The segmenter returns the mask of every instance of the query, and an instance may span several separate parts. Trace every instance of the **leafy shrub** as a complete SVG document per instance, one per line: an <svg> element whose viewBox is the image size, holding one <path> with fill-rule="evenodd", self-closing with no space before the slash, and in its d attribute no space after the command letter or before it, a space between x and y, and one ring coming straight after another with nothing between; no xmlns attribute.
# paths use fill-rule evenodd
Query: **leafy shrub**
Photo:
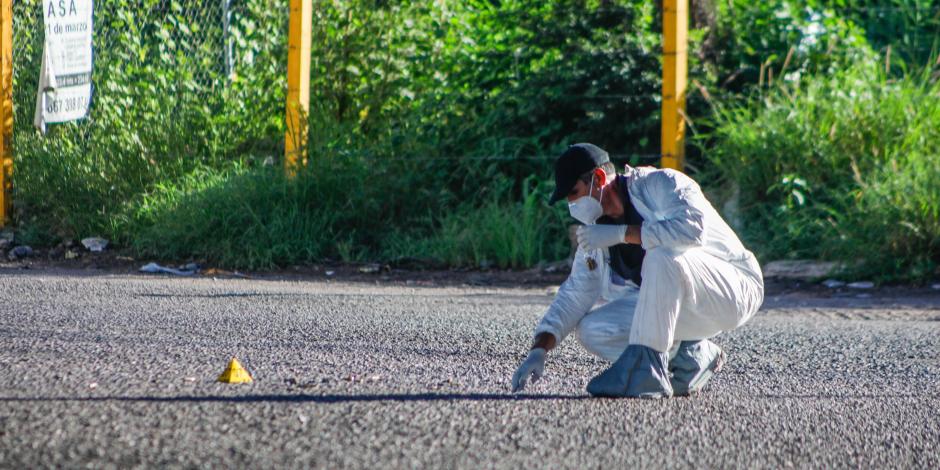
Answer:
<svg viewBox="0 0 940 470"><path fill-rule="evenodd" d="M428 265L526 267L545 259L558 259L567 253L567 241L559 214L543 205L548 188L529 180L523 201L493 199L480 207L466 205L456 210L412 220L414 224L402 223L386 203L388 194L398 191L407 201L408 189L400 187L393 181L360 176L369 173L357 160L341 159L326 165L317 165L316 171L303 171L289 180L280 169L249 170L237 167L223 172L197 172L173 186L159 186L155 192L132 205L138 209L128 215L123 231L132 233L131 241L139 255L173 259L193 259L226 267L262 269L331 259L349 261L382 260Z"/></svg>
<svg viewBox="0 0 940 470"><path fill-rule="evenodd" d="M198 172L174 185L162 186L135 205L138 209L128 215L126 229L133 234L131 242L136 251L144 256L173 259L193 259L230 267L265 269L337 256L339 247L346 244L356 247L367 245L370 232L360 229L365 226L382 227L384 220L379 209L380 200L359 175L361 171L352 161L327 167L316 173L306 171L289 180L280 168L266 167L254 170L236 167L222 172Z"/></svg>
<svg viewBox="0 0 940 470"><path fill-rule="evenodd" d="M32 114L42 50L42 1L18 2L15 12L17 42L15 96L15 200L24 225L35 225L58 238L105 234L124 239L127 235L113 230L126 202L153 189L155 185L170 183L201 168L223 168L236 162L260 159L277 152L281 141L284 71L281 56L285 53L282 14L272 13L272 0L251 1L233 17L231 33L238 46L237 76L227 78L222 60L221 14L218 3L106 0L95 3L95 45L94 97L89 116L81 121L49 126L46 136L32 128Z"/></svg>
<svg viewBox="0 0 940 470"><path fill-rule="evenodd" d="M857 277L863 275L885 280L929 278L940 263L940 227L937 216L940 210L940 142L934 135L940 123L940 86L928 71L890 80L881 63L868 62L853 65L835 74L810 76L796 84L782 84L749 103L717 106L714 133L699 137L710 145L706 153L719 179L715 180L737 188L745 238L754 243L765 258L809 257L844 261Z"/></svg>
<svg viewBox="0 0 940 470"><path fill-rule="evenodd" d="M30 127L42 40L41 1L15 1L15 198L20 231L47 245L62 239L102 234L153 257L207 259L233 266L263 267L328 258L354 259L418 257L460 265L526 266L565 255L564 214L540 204L554 157L569 143L590 140L608 149L619 163L658 163L661 13L655 3L637 0L484 0L424 2L357 0L315 0L311 64L310 167L292 182L261 162L279 166L283 148L287 11L280 0L232 1L231 28L225 37L220 2L144 0L103 0L96 2L94 101L87 120L54 126L43 137ZM843 104L831 79L846 63L872 61L875 51L897 45L893 56L923 62L916 53L936 41L936 18L921 0L901 0L886 10L863 1L782 0L760 3L736 1L695 4L690 60L691 77L722 104L715 133L699 118L711 113L701 93L690 94L688 112L695 126L719 141L711 155L725 179L737 179L748 196L761 198L745 209L757 220L771 219L786 209L793 231L753 231L750 236L774 256L842 256L838 246L816 243L824 235L859 240L879 231L840 232L832 227L849 223L846 209L900 196L900 187L869 177L886 165L885 154L856 158L865 186L844 173L848 161L831 150L846 146L863 155L868 141L885 152L896 137L880 134L852 135L841 123L886 116L849 115L829 107ZM768 139L785 155L815 155L813 163L834 167L833 176L812 175L805 165L788 161L747 170L734 169L737 146L759 147ZM892 199L896 215L918 227L892 236L899 257L924 245L932 230L917 200ZM737 106L771 78L800 84L802 118L790 120L789 84L775 95ZM897 181L929 191L929 164L897 159ZM835 141L809 140L818 119L836 121ZM752 125L733 128L726 123L768 120L780 125L770 137ZM905 71L904 60L892 59L885 81ZM232 44L234 74L227 74L225 42ZM712 171L692 154L693 170ZM895 130L909 124L898 111Z"/></svg>
<svg viewBox="0 0 940 470"><path fill-rule="evenodd" d="M511 199L508 182L504 180L503 188L495 191L489 200L479 204L465 204L454 210L449 210L430 220L431 231L425 233L399 234L384 242L386 257L390 259L412 258L454 266L514 268L522 268L535 265L545 260L555 260L563 258L569 251L569 243L565 233L569 218L566 211L561 211L560 206L552 208L545 206L546 196L549 192L549 185L530 177L525 183L521 200Z"/></svg>

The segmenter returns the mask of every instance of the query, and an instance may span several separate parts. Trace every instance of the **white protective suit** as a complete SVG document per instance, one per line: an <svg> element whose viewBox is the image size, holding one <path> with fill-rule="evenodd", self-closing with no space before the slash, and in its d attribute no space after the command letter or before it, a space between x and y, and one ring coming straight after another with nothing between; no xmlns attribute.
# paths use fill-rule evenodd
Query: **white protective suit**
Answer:
<svg viewBox="0 0 940 470"><path fill-rule="evenodd" d="M624 282L611 268L608 249L586 251L578 247L570 274L535 330L536 335L545 332L553 334L559 343L576 328L579 342L590 352L610 361L615 361L629 344L643 345L664 353L680 341L706 339L742 325L755 314L763 301L763 280L759 264L704 196L698 184L683 173L670 169L628 168L624 177L632 203L644 220L641 232L642 247L647 251L641 268L642 288L628 280ZM588 258L596 260L595 269L590 269ZM605 301L598 308L591 310L598 301Z"/></svg>

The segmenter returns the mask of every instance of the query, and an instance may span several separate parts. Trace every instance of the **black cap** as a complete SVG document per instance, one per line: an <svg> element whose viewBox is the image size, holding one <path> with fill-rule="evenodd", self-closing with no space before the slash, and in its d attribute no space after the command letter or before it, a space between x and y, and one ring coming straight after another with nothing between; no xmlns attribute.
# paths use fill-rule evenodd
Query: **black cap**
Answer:
<svg viewBox="0 0 940 470"><path fill-rule="evenodd" d="M606 163L610 162L608 153L602 149L588 142L571 145L554 163L555 189L548 203L553 204L566 197L576 183L580 176Z"/></svg>

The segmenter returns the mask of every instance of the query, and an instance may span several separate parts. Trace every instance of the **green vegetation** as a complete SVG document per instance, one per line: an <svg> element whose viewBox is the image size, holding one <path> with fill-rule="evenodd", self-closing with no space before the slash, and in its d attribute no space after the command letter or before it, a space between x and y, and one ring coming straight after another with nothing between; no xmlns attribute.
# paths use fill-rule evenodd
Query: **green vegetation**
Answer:
<svg viewBox="0 0 940 470"><path fill-rule="evenodd" d="M221 2L134 0L96 1L95 101L88 120L53 127L42 137L31 126L42 39L41 1L15 3L16 221L21 236L38 245L54 245L62 239L101 235L145 258L202 261L226 267L258 269L331 260L392 262L418 266L525 267L567 256L566 209L546 206L552 160L569 142L592 141L609 150L617 163L657 164L659 144L660 15L655 2L636 0L471 0L432 2L314 0L309 165L292 181L281 175L287 12L280 0L234 1L228 37L223 32ZM921 281L938 275L937 159L935 51L940 47L938 5L920 0L901 0L888 4L858 0L749 2L736 0L697 5L692 16L690 71L693 84L687 107L697 145L689 147L690 170L708 188L738 188L742 234L763 260L805 256L848 261L857 276ZM232 44L233 74L226 72L225 43Z"/></svg>
<svg viewBox="0 0 940 470"><path fill-rule="evenodd" d="M315 165L289 180L278 167L249 171L241 167L215 173L196 172L174 186L161 185L141 200L129 204L136 209L121 226L135 235L131 243L141 254L175 259L209 259L226 266L243 266L259 269L325 260L362 261L380 259L425 266L439 265L513 267L531 266L545 259L558 259L568 252L567 240L559 213L544 209L544 193L549 189L532 179L526 182L522 203L517 205L497 200L509 194L510 182L503 179L503 188L478 207L466 205L408 227L397 220L395 204L407 205L409 188L397 187L407 197L399 197L400 201L386 201L391 186L373 183L358 176L364 170L353 163L333 164ZM426 226L441 227L428 236Z"/></svg>
<svg viewBox="0 0 940 470"><path fill-rule="evenodd" d="M709 146L707 153L715 173L736 190L746 239L759 248L764 259L809 258L839 260L847 263L850 274L870 276L877 280L930 279L940 262L940 139L936 138L940 122L940 84L926 72L891 79L880 63L862 62L825 77L817 76L793 83L783 83L752 101L718 107L714 132L703 141Z"/></svg>
<svg viewBox="0 0 940 470"><path fill-rule="evenodd" d="M233 27L234 41L246 41L236 77L229 82L224 73L220 27L211 23L219 16L218 2L208 6L175 2L106 0L95 2L95 56L93 108L87 120L50 127L45 137L32 127L36 87L41 62L42 42L42 1L19 2L14 6L16 54L14 58L15 150L15 184L18 224L48 243L60 238L105 234L124 244L134 237L119 224L125 213L136 209L127 204L161 187L196 180L190 175L247 163L278 151L282 117L269 111L283 105L282 42L270 40L281 27L280 19L266 12L263 2L249 2L243 16L236 18ZM264 30L255 26L255 21L263 21Z"/></svg>

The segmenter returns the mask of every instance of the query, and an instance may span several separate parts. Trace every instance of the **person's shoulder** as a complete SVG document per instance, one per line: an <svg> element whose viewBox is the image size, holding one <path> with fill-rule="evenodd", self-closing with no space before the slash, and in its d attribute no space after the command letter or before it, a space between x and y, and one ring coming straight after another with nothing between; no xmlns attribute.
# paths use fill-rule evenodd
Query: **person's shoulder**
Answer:
<svg viewBox="0 0 940 470"><path fill-rule="evenodd" d="M698 188L698 183L684 173L675 169L667 168L659 169L651 167L642 167L636 169L637 173L637 180L649 185L680 190L690 188Z"/></svg>
<svg viewBox="0 0 940 470"><path fill-rule="evenodd" d="M634 175L636 181L655 182L676 181L687 177L682 172L669 168L665 168L661 169L653 167L636 167Z"/></svg>

